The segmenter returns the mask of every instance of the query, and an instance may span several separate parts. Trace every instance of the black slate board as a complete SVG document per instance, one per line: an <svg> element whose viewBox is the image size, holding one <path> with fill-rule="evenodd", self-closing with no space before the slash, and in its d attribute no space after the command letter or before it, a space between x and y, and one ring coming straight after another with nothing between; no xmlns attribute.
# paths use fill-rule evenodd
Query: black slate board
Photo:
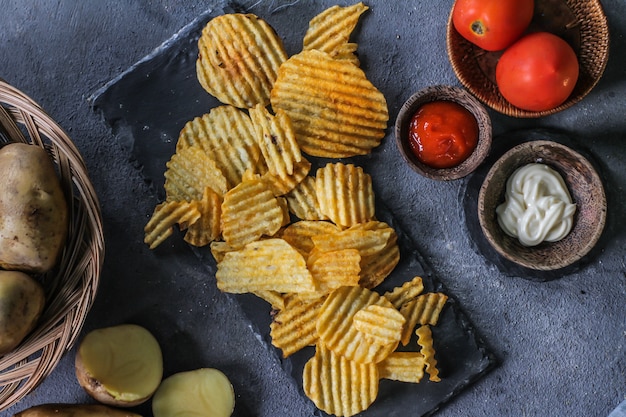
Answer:
<svg viewBox="0 0 626 417"><path fill-rule="evenodd" d="M203 25L217 12L207 12L149 55L93 95L90 100L95 111L101 114L121 143L128 151L148 182L152 182L158 200L165 198L163 189L165 165L173 153L179 132L186 122L205 113L220 103L201 88L195 76L195 61L197 54L197 39ZM495 356L485 345L456 300L436 277L410 240L400 229L392 215L382 202L377 202L377 217L393 226L398 233L401 252L400 264L378 290L385 291L418 275L423 277L427 291L442 291L449 295L449 300L433 333L442 382L434 383L425 380L419 384L409 384L382 380L379 395L372 406L360 415L369 417L386 416L425 416L436 412L441 406L488 372L497 364ZM271 321L270 308L265 302L251 295L235 296L261 340L270 345L269 325ZM286 372L290 373L301 391L302 368L313 353L312 348L303 350L286 359L282 359L278 350L272 348ZM216 266L207 248L192 248L214 278ZM274 27L279 31L290 27L286 21L283 27ZM309 158L317 166L326 162Z"/></svg>

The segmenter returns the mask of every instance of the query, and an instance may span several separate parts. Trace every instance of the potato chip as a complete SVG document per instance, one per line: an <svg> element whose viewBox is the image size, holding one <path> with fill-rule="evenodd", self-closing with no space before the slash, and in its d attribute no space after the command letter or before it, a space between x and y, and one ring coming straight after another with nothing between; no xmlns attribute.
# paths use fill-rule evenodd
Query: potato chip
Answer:
<svg viewBox="0 0 626 417"><path fill-rule="evenodd" d="M335 251L325 252L321 254L314 259L307 262L308 267L319 288L318 292L325 294L343 286L357 286L360 278L360 263L361 257L358 250L354 249L344 249Z"/></svg>
<svg viewBox="0 0 626 417"><path fill-rule="evenodd" d="M364 172L362 168L352 164L334 163L328 163L325 167L318 169L316 173L316 193L321 212L339 226L346 227L369 221L375 216L375 203L371 177Z"/></svg>
<svg viewBox="0 0 626 417"><path fill-rule="evenodd" d="M419 352L399 352L397 351L392 353L386 358L378 364L379 373L380 379L386 379L409 383L419 383L422 379L424 375L425 362L423 354Z"/></svg>
<svg viewBox="0 0 626 417"><path fill-rule="evenodd" d="M213 160L227 181L227 189L234 187L241 182L244 172L251 169L255 172L259 173L265 169L262 154L256 139L256 132L249 116L243 111L228 105L223 105L214 108L209 112L186 123L179 135L176 151L192 146L200 147Z"/></svg>
<svg viewBox="0 0 626 417"><path fill-rule="evenodd" d="M285 296L278 292L270 290L259 290L252 293L260 298L269 303L273 310L281 310L285 308Z"/></svg>
<svg viewBox="0 0 626 417"><path fill-rule="evenodd" d="M273 236L281 227L284 223L285 217L285 212L281 204L262 180L253 178L242 182L224 195L222 206L221 226L223 238L227 244L236 248L241 248L246 244L256 240L263 236Z"/></svg>
<svg viewBox="0 0 626 417"><path fill-rule="evenodd" d="M358 250L361 257L365 257L379 253L386 245L391 234L391 230L367 230L352 228L333 233L316 235L311 237L315 248L323 252L352 248Z"/></svg>
<svg viewBox="0 0 626 417"><path fill-rule="evenodd" d="M355 314L353 318L353 324L358 331L366 335L366 338L380 345L397 344L400 339L405 321L404 317L398 310L391 306L370 305L362 309Z"/></svg>
<svg viewBox="0 0 626 417"><path fill-rule="evenodd" d="M385 97L367 78L362 70L348 61L335 59L329 54L316 50L307 50L291 57L281 65L278 76L271 93L271 103L274 110L282 109L288 114L292 122L301 150L309 155L321 157L340 158L366 154L379 145L385 134L389 115Z"/></svg>
<svg viewBox="0 0 626 417"><path fill-rule="evenodd" d="M213 256L217 263L221 262L226 254L237 249L222 241L213 241L210 245L210 249Z"/></svg>
<svg viewBox="0 0 626 417"><path fill-rule="evenodd" d="M220 195L213 191L210 187L206 187L202 199L198 202L197 206L200 213L200 217L197 221L190 225L185 234L184 240L190 244L197 247L205 246L220 237L221 233L221 207L222 199Z"/></svg>
<svg viewBox="0 0 626 417"><path fill-rule="evenodd" d="M385 246L374 253L370 253L362 256L361 265L361 278L359 285L368 288L374 288L384 281L392 272L400 260L400 253L395 230L385 223L380 221L371 221L354 225L349 229L388 231L389 237Z"/></svg>
<svg viewBox="0 0 626 417"><path fill-rule="evenodd" d="M417 341L421 349L420 352L423 356L425 365L425 369L429 376L429 380L435 382L440 382L439 371L437 367L437 361L435 357L435 350L433 346L433 341L432 332L430 326L425 325L418 328L415 333L418 337Z"/></svg>
<svg viewBox="0 0 626 417"><path fill-rule="evenodd" d="M315 178L311 176L307 176L292 190L286 194L287 201L289 206L289 210L298 218L304 220L324 220L328 218L321 213L319 203L317 197L315 185Z"/></svg>
<svg viewBox="0 0 626 417"><path fill-rule="evenodd" d="M351 6L343 7L336 5L325 10L313 18L309 23L309 27L304 37L303 44L303 50L307 50L314 49L329 53L334 59L344 59L349 60L357 65L359 64L358 59L354 53L356 50L357 45L353 43L349 43L349 39L357 24L361 15L369 8L361 2Z"/></svg>
<svg viewBox="0 0 626 417"><path fill-rule="evenodd" d="M399 310L406 303L414 299L422 293L424 289L423 281L420 276L415 276L413 279L402 284L402 286L396 287L391 291L384 294L385 297Z"/></svg>
<svg viewBox="0 0 626 417"><path fill-rule="evenodd" d="M316 406L327 413L338 416L352 416L365 410L371 405L378 395L379 375L377 365L370 363L358 363L347 359L318 344L316 348L315 356L305 364L303 374L303 389L307 397L311 399Z"/></svg>
<svg viewBox="0 0 626 417"><path fill-rule="evenodd" d="M444 293L429 293L420 295L401 306L400 311L406 319L406 325L402 337L402 343L405 347L409 342L413 330L417 324L424 325L436 325L440 314L448 298Z"/></svg>
<svg viewBox="0 0 626 417"><path fill-rule="evenodd" d="M198 42L199 52L196 67L198 80L204 89L223 103L230 104L240 108L251 108L258 104L269 105L270 92L277 77L278 69L287 58L282 42L273 29L263 20L252 14L225 14L214 18L204 27Z"/></svg>
<svg viewBox="0 0 626 417"><path fill-rule="evenodd" d="M282 350L283 356L285 358L307 346L313 345L317 342L318 338L316 327L317 316L324 299L322 296L314 299L303 300L297 296L289 296L285 302L284 308L275 315L270 326L270 334L272 338L272 344L276 347Z"/></svg>
<svg viewBox="0 0 626 417"><path fill-rule="evenodd" d="M167 200L182 201L201 200L204 192L205 188L209 187L219 195L223 195L228 189L227 179L226 179L214 160L200 148L196 146L191 146L176 152L166 164L165 179L164 187Z"/></svg>
<svg viewBox="0 0 626 417"><path fill-rule="evenodd" d="M311 167L311 162L302 157L302 160L294 165L294 173L284 178L271 174L269 171L263 174L262 178L268 185L270 189L274 194L276 196L281 196L285 195L294 189L306 178L310 171Z"/></svg>
<svg viewBox="0 0 626 417"><path fill-rule="evenodd" d="M154 249L159 245L173 233L173 226L177 224L181 225L181 229L185 229L190 224L192 224L200 218L201 214L197 207L198 203L194 201L193 202L181 201L167 201L157 205L150 219L144 228L145 235L144 242L149 245L150 249Z"/></svg>
<svg viewBox="0 0 626 417"><path fill-rule="evenodd" d="M335 289L329 294L320 311L317 323L317 331L323 344L337 354L361 363L378 362L382 360L397 347L398 342L385 345L381 345L370 340L365 333L359 332L353 323L353 318L361 309L373 305L393 308L390 302L383 297L374 292L358 286Z"/></svg>
<svg viewBox="0 0 626 417"><path fill-rule="evenodd" d="M340 230L335 224L325 221L311 221L303 220L292 223L288 226L280 231L277 236L282 238L292 245L295 248L307 259L314 246L312 238L313 236L338 232Z"/></svg>
<svg viewBox="0 0 626 417"><path fill-rule="evenodd" d="M242 249L226 253L222 261L218 263L216 275L217 285L220 290L231 293L252 293L264 290L268 290L283 293L316 292L317 288L302 256L283 239L272 238L249 243Z"/></svg>

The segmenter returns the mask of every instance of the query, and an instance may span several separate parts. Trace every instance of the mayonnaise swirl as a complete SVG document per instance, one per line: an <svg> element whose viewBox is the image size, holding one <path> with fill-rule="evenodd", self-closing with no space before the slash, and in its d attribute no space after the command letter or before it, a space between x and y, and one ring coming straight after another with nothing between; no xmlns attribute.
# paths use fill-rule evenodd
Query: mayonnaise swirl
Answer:
<svg viewBox="0 0 626 417"><path fill-rule="evenodd" d="M537 163L531 163L517 169L506 182L505 202L496 208L498 223L507 234L518 239L523 246L535 246L544 241L555 242L564 238L571 230L576 207L573 203L565 182L559 173L545 164Z"/></svg>

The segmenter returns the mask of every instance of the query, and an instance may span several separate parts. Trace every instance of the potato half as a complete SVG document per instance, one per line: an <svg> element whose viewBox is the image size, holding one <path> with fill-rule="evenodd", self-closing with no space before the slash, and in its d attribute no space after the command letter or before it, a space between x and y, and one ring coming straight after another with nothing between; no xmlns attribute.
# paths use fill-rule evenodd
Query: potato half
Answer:
<svg viewBox="0 0 626 417"><path fill-rule="evenodd" d="M154 393L162 380L163 372L163 361L161 348L155 337L146 329L140 326L132 324L124 324L115 326L93 330L83 338L78 349L75 361L76 374L78 381L88 394L102 403L122 407L130 407L138 405L148 400Z"/></svg>
<svg viewBox="0 0 626 417"><path fill-rule="evenodd" d="M14 415L14 417L142 417L138 414L122 410L118 410L104 405L88 404L43 404L28 408Z"/></svg>

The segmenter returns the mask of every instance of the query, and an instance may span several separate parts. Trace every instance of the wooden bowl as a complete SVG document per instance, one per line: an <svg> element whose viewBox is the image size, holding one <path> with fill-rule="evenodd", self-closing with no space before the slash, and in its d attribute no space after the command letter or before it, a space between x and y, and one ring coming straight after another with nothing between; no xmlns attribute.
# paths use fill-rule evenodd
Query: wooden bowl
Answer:
<svg viewBox="0 0 626 417"><path fill-rule="evenodd" d="M458 179L466 176L475 170L484 160L489 153L491 145L492 135L491 121L486 109L478 100L462 88L458 87L441 85L428 87L417 92L408 99L401 108L395 122L395 134L396 142L400 152L404 159L414 171L428 178L445 181ZM410 147L408 138L409 127L411 119L417 110L426 103L439 100L450 101L460 104L474 116L478 124L479 136L477 145L473 152L467 159L457 166L449 168L433 168L421 162L414 154Z"/></svg>
<svg viewBox="0 0 626 417"><path fill-rule="evenodd" d="M544 111L527 111L511 105L499 92L495 80L495 67L502 52L488 52L465 40L454 28L451 11L447 25L447 53L453 69L461 84L490 108L506 115L521 118L535 118L553 114L566 109L582 100L596 85L604 72L608 61L609 45L609 31L607 19L599 0L536 0L534 16L527 32L546 31L556 34L566 40L577 54L580 68L579 78L573 92L567 100L556 108Z"/></svg>
<svg viewBox="0 0 626 417"><path fill-rule="evenodd" d="M571 265L589 253L599 239L605 226L607 203L602 181L591 163L579 153L564 145L549 140L536 140L519 144L507 152L495 162L485 177L478 196L478 216L481 228L488 242L502 257L526 268L542 271L550 271L564 268ZM545 242L533 247L522 246L517 239L506 234L497 222L496 207L504 201L506 182L516 169L524 165L535 162L544 163L554 169L563 177L573 201L577 206L572 229L566 237L556 242Z"/></svg>
<svg viewBox="0 0 626 417"><path fill-rule="evenodd" d="M83 326L85 318L93 303L98 286L104 255L104 240L99 202L89 178L83 159L67 134L52 118L31 99L15 88L0 80L0 121L5 128L0 130L0 140L2 144L12 142L25 142L44 148L49 154L57 169L69 208L69 224L68 237L60 259L53 270L37 278L43 285L46 296L46 305L36 327L16 349L0 358L0 411L16 403L34 389L51 373L63 356L74 344Z"/></svg>

